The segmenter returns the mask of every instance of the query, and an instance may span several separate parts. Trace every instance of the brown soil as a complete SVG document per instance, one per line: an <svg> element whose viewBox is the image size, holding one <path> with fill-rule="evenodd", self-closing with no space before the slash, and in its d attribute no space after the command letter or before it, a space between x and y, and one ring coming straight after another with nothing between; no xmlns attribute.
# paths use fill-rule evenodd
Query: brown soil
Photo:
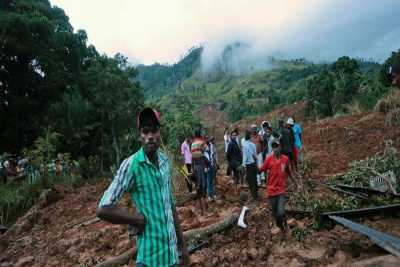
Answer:
<svg viewBox="0 0 400 267"><path fill-rule="evenodd" d="M110 180L105 179L96 184L88 184L78 189L58 189L61 199L44 209L41 217L32 229L18 236L13 236L8 248L0 253L0 266L92 266L111 257L122 253L134 245L128 239L126 227L106 223L94 220L98 201ZM208 241L208 245L191 256L192 266L339 266L386 254L368 239L341 226L335 226L333 230L312 231L298 242L293 236L283 242L279 235L271 235L267 222L269 214L264 193L266 189L260 189L260 194L264 196L258 207L252 208L247 218L248 228L242 229L235 226L222 233L212 236ZM399 149L400 128L386 126L384 115L377 113L366 113L310 122L304 120L304 103L299 103L289 107L284 107L266 115L241 121L234 125L243 129L253 123L259 124L266 118L270 120L276 116L295 115L304 128L304 154L316 166L312 175L318 178L347 170L349 162L367 157L382 150L385 140L391 139ZM211 224L240 209L239 197L234 194L232 181L223 175L222 167L218 177L217 192L220 198L215 202L209 202L208 212L203 216L199 215L197 203L190 201L178 208L184 230L193 229ZM214 135L221 151L224 127L229 125L226 121L226 116L213 106L207 106L202 111L204 124L208 126L210 135ZM382 231L400 236L399 219L372 219L363 222ZM291 221L294 228L303 229L312 222L308 218ZM324 191L318 190L318 196L323 197ZM224 155L220 152L220 162Z"/></svg>

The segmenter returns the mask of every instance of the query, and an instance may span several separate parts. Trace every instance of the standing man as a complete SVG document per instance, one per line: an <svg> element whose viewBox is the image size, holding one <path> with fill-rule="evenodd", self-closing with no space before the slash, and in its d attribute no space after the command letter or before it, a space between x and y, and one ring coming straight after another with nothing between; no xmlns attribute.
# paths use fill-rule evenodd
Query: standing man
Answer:
<svg viewBox="0 0 400 267"><path fill-rule="evenodd" d="M293 132L286 127L285 128L285 124L283 120L279 120L279 127L278 131L280 136L279 140L281 153L282 154L289 158L290 162L293 162L294 156L293 158L293 153L294 141Z"/></svg>
<svg viewBox="0 0 400 267"><path fill-rule="evenodd" d="M148 266L178 266L178 242L182 252L182 262L185 266L189 266L189 254L185 243L171 190L171 166L167 155L159 150L161 140L160 133L160 120L158 112L150 108L145 108L139 114L138 118L139 138L142 145L140 150L123 161L114 179L102 197L96 215L101 219L114 224L126 224L136 229L137 234L137 252L136 265L141 267ZM133 214L127 210L116 205L125 192L130 194L132 201L136 207L137 213Z"/></svg>
<svg viewBox="0 0 400 267"><path fill-rule="evenodd" d="M237 141L237 133L235 130L231 132L231 141L230 141L226 155L229 166L233 173L233 175L235 183L235 194L239 193L238 192L238 187L239 181L242 185L243 181L243 180L241 176L240 167L242 164L242 154L241 150Z"/></svg>
<svg viewBox="0 0 400 267"><path fill-rule="evenodd" d="M252 142L250 141L251 137L251 132L250 130L246 130L245 135L245 139L243 143L243 159L242 164L245 169L246 177L250 190L253 200L253 201L257 201L258 199L258 192L257 175L258 173L257 162L256 145Z"/></svg>
<svg viewBox="0 0 400 267"><path fill-rule="evenodd" d="M301 126L297 123L294 117L292 119L294 123L292 128L294 135L294 155L296 167L297 170L297 166L298 162L301 162L301 157L302 139L302 130Z"/></svg>
<svg viewBox="0 0 400 267"><path fill-rule="evenodd" d="M184 163L186 167L189 174L192 173L192 159L191 148L190 150L191 143L189 138L186 138L184 142L182 143L181 148L181 153L183 157Z"/></svg>
<svg viewBox="0 0 400 267"><path fill-rule="evenodd" d="M193 170L196 180L197 194L202 216L204 213L204 211L207 205L206 200L205 202L207 191L207 175L209 164L209 162L205 156L205 152L207 145L204 139L201 134L201 130L197 129L195 132L195 136L191 146L192 160L193 166Z"/></svg>
<svg viewBox="0 0 400 267"><path fill-rule="evenodd" d="M225 157L226 155L230 141L229 127L225 127L224 134L224 147ZM231 171L229 165L230 164L227 164L226 175L226 176L230 176L231 175Z"/></svg>
<svg viewBox="0 0 400 267"><path fill-rule="evenodd" d="M259 169L260 172L268 171L268 179L267 190L269 201L269 205L271 209L272 214L275 219L276 224L282 232L283 234L287 233L287 227L285 217L285 201L286 183L287 177L292 175L290 167L289 160L286 156L281 154L281 149L279 141L274 141L272 145L273 149L273 153L267 157L263 165Z"/></svg>
<svg viewBox="0 0 400 267"><path fill-rule="evenodd" d="M264 146L265 148L264 142L262 138L259 134L258 132L257 125L253 124L251 127L251 142L253 142L254 143L256 147L257 159L257 166L261 166L263 162L263 156ZM257 174L257 184L260 185L262 180L265 180L265 178L264 174Z"/></svg>
<svg viewBox="0 0 400 267"><path fill-rule="evenodd" d="M206 157L210 164L208 169L207 176L207 186L208 200L210 201L214 201L215 199L215 180L217 168L217 162L216 155L216 151L215 147L213 143L214 138L210 137L212 138L208 138L207 143L207 145L205 153Z"/></svg>

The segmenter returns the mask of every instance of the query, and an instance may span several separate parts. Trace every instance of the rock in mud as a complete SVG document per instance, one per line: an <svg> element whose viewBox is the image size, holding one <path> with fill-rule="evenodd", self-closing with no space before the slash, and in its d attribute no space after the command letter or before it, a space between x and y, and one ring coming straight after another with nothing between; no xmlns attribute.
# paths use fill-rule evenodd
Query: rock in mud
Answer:
<svg viewBox="0 0 400 267"><path fill-rule="evenodd" d="M23 257L19 259L15 266L16 267L25 267L32 266L34 259L34 257L32 256L25 256L27 257Z"/></svg>
<svg viewBox="0 0 400 267"><path fill-rule="evenodd" d="M313 249L306 250L300 249L296 251L297 255L301 257L303 259L307 261L314 260L319 260L323 258L325 254L326 250L327 249L321 248L311 248Z"/></svg>

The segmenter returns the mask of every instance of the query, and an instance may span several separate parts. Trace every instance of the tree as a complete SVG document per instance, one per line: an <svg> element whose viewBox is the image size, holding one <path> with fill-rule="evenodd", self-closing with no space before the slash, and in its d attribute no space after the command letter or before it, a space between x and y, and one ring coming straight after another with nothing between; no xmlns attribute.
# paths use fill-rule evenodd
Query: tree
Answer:
<svg viewBox="0 0 400 267"><path fill-rule="evenodd" d="M334 94L335 89L334 82L334 78L331 73L326 71L321 74L316 76L312 78L307 81L307 95L308 103L306 109L307 115L314 117L320 117L329 116L333 115L333 111L332 98Z"/></svg>
<svg viewBox="0 0 400 267"><path fill-rule="evenodd" d="M351 102L358 92L359 88L360 88L361 76L360 68L357 60L345 56L340 58L333 64L332 69L335 79L335 91L333 95L332 104L333 111L336 112L342 108L344 104Z"/></svg>
<svg viewBox="0 0 400 267"><path fill-rule="evenodd" d="M51 103L61 98L65 90L70 86L74 84L81 69L82 60L86 54L86 35L85 31L74 32L63 10L56 7L52 7L48 0L15 0L1 1L0 18L0 126L0 149L10 151L17 152L23 147L31 145L41 131L47 110Z"/></svg>
<svg viewBox="0 0 400 267"><path fill-rule="evenodd" d="M109 163L113 163L119 165L122 157L132 151L132 145L137 145L137 143L130 143L132 134L132 128L136 128L135 121L135 117L143 106L144 100L143 92L139 84L133 81L134 78L137 74L136 70L128 64L127 58L118 53L114 58L109 58L104 55L95 59L88 68L84 75L83 80L84 87L88 95L88 100L92 105L95 111L95 121L99 122L99 127L95 128L98 135L101 141L101 147L102 163L104 163L104 152L107 152L108 159ZM106 147L112 147L112 150L107 150Z"/></svg>

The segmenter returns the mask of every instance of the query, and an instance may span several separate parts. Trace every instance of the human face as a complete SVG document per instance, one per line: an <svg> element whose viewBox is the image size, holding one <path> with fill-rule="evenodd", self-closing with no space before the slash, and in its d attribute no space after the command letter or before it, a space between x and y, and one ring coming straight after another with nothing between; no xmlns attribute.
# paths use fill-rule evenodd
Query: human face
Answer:
<svg viewBox="0 0 400 267"><path fill-rule="evenodd" d="M231 134L231 139L234 140L237 138L237 134L235 132Z"/></svg>
<svg viewBox="0 0 400 267"><path fill-rule="evenodd" d="M275 156L279 157L281 153L281 148L278 144L278 146L273 146L273 151Z"/></svg>
<svg viewBox="0 0 400 267"><path fill-rule="evenodd" d="M159 147L161 142L160 131L159 127L155 126L145 126L140 129L140 140L142 144L144 151L147 155L150 155L155 154Z"/></svg>

